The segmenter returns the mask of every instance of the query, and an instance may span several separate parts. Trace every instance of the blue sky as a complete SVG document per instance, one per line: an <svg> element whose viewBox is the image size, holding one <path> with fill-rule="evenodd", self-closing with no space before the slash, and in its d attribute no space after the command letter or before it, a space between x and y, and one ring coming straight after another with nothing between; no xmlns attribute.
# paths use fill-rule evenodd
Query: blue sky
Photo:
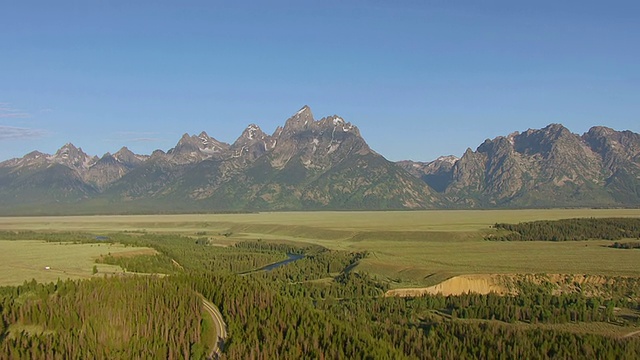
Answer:
<svg viewBox="0 0 640 360"><path fill-rule="evenodd" d="M578 134L597 124L640 133L640 2L634 1L303 1L0 1L0 161L36 150L51 153L69 141L93 156L115 151L125 145L139 154L173 147L183 133L195 134L203 130L220 141L233 142L249 123L256 123L268 134L306 103L318 118L336 114L357 125L372 148L391 160L409 159L427 161L442 155L461 155L467 147L476 148L484 139L559 122Z"/></svg>

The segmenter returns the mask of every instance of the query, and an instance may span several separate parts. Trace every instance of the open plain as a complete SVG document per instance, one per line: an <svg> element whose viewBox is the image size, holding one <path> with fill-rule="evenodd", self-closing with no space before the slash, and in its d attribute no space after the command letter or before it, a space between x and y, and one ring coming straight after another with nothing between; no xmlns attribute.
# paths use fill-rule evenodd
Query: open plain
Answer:
<svg viewBox="0 0 640 360"><path fill-rule="evenodd" d="M128 247L111 244L82 244L49 242L33 240L0 240L0 286L7 285L19 285L32 279L45 283L68 279L82 279L106 274L123 273L122 267L106 264L96 264L94 260L102 255L111 254L115 256L131 256L157 253L152 248ZM94 265L97 271L94 275L93 269Z"/></svg>
<svg viewBox="0 0 640 360"><path fill-rule="evenodd" d="M609 248L611 241L601 240L557 242L502 242L485 240L486 236L497 231L491 227L496 223L514 223L538 220L552 220L583 217L640 217L640 209L547 209L543 210L466 210L395 212L293 212L225 214L29 217L0 217L0 231L64 232L69 231L100 234L119 232L177 234L195 237L206 237L214 244L227 245L246 240L318 244L331 249L369 252L369 256L361 261L356 269L390 282L392 288L431 286L457 275L472 274L524 274L528 273L583 274L618 276L640 276L640 251L627 251ZM91 258L98 255L91 253L84 256L87 263L82 271L89 273ZM5 259L3 267L19 269L11 264L11 259ZM21 249L8 249L2 253L23 253ZM49 252L54 258L58 258L55 252Z"/></svg>

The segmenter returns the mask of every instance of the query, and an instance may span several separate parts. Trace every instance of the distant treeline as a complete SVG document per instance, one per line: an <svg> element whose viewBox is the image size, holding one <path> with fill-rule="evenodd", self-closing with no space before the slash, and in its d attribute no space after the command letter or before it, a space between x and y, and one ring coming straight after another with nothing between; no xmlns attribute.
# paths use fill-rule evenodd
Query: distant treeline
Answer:
<svg viewBox="0 0 640 360"><path fill-rule="evenodd" d="M509 233L497 235L493 234L486 237L487 240L511 241L573 241L594 239L611 240L616 240L632 238L640 238L640 218L577 218L573 219L566 219L554 221L541 221L527 222L516 224L496 223L493 228L509 231Z"/></svg>
<svg viewBox="0 0 640 360"><path fill-rule="evenodd" d="M120 266L125 271L140 273L171 274L179 270L179 267L173 263L171 258L163 254L150 255L126 256L114 256L110 254L108 255L102 255L94 261L97 263L101 263Z"/></svg>
<svg viewBox="0 0 640 360"><path fill-rule="evenodd" d="M619 242L615 242L609 247L620 249L640 249L640 242L625 242L621 243Z"/></svg>

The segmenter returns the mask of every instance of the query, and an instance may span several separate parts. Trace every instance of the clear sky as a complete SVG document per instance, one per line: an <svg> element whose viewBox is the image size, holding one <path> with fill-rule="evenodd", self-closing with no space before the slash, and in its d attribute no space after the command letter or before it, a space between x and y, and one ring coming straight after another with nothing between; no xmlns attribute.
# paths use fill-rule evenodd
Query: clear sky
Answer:
<svg viewBox="0 0 640 360"><path fill-rule="evenodd" d="M330 0L304 1L129 1L0 0L0 160L21 156L33 150L51 153L69 141L93 156L113 152L126 145L136 153L150 154L153 149L171 149L184 133L195 134L204 131L219 140L232 143L249 123L256 123L269 134L306 103L318 118L336 114L358 126L372 148L391 160L409 159L427 161L449 153L460 157L467 147L476 148L484 139L559 122L580 135L596 124L640 133L640 1L434 1Z"/></svg>

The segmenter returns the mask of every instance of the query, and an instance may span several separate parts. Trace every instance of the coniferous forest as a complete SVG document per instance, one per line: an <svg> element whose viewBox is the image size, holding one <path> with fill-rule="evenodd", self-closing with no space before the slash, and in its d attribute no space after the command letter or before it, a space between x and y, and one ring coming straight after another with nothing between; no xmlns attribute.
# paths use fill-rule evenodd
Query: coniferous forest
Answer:
<svg viewBox="0 0 640 360"><path fill-rule="evenodd" d="M516 224L496 223L493 228L509 231L506 233L497 236L493 234L486 239L492 240L513 241L573 241L595 239L609 240L632 239L640 239L640 218L576 218L551 221L547 220L528 222Z"/></svg>
<svg viewBox="0 0 640 360"><path fill-rule="evenodd" d="M429 295L414 298L384 297L389 284L353 269L368 253L329 250L317 245L303 247L259 241L248 241L225 247L209 245L207 239L170 235L113 233L100 240L155 248L159 254L129 258L105 257L96 261L122 265L128 269L128 275L101 277L79 281L61 281L45 284L26 282L22 286L0 288L1 332L0 352L5 359L112 359L135 358L161 359L208 358L212 346L203 335L207 327L206 314L202 308L201 295L218 306L226 323L228 334L219 357L231 359L359 359L527 358L532 359L559 358L611 358L632 359L640 357L640 338L582 330L588 323L635 327L640 326L640 285L634 279L621 280L616 290L589 297L579 293L554 293L549 287L520 283L518 293L504 296L495 294ZM59 234L21 233L21 239L32 237L52 241L96 242L95 237L80 233ZM290 254L304 255L300 259L268 271L260 271L265 265L284 260ZM3 233L3 239L17 234Z"/></svg>

